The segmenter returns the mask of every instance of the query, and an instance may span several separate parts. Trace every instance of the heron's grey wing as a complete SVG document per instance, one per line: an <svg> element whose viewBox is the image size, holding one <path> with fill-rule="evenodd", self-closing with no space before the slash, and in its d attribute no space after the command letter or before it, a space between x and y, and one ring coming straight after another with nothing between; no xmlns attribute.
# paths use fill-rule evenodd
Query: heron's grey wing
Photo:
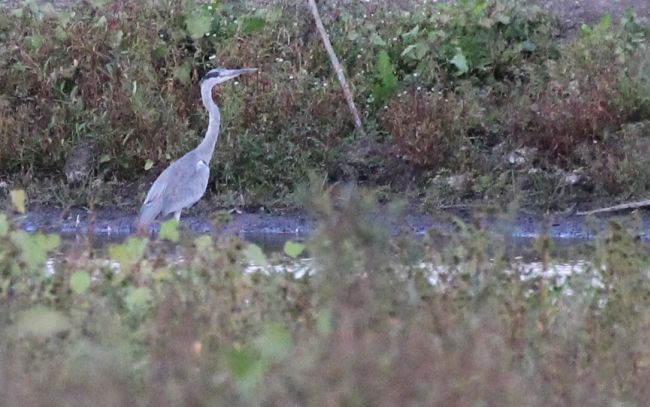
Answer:
<svg viewBox="0 0 650 407"><path fill-rule="evenodd" d="M182 209L190 207L202 197L206 190L209 177L209 169L208 165L205 161L199 160L191 153L179 160L170 167L169 177L163 198L163 203L162 212L163 216L176 212Z"/></svg>
<svg viewBox="0 0 650 407"><path fill-rule="evenodd" d="M167 170L164 170L154 182L149 191L141 208L139 218L139 224L144 225L150 224L161 212L163 205L163 197L165 189L167 185Z"/></svg>

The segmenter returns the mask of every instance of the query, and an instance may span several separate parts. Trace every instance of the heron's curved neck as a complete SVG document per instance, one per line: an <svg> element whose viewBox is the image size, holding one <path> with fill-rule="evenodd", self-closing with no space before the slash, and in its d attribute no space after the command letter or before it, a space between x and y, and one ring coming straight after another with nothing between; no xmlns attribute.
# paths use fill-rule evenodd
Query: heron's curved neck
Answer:
<svg viewBox="0 0 650 407"><path fill-rule="evenodd" d="M215 148L219 133L220 123L220 111L218 107L214 102L212 96L212 86L203 86L201 89L201 93L203 104L208 112L209 116L209 124L204 138L196 149L196 150L199 155L199 159L209 163L212 157Z"/></svg>

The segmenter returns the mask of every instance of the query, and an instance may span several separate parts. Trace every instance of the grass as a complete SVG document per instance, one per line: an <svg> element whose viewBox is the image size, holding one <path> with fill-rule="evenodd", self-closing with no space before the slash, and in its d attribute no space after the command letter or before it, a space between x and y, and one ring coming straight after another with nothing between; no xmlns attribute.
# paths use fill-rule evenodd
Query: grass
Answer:
<svg viewBox="0 0 650 407"><path fill-rule="evenodd" d="M647 400L648 352L647 248L632 231L614 224L583 252L573 254L586 261L582 271L563 278L524 277L526 266L504 249L504 236L460 222L456 232L415 241L407 236L393 236L368 217L374 208L373 197L366 193L342 193L334 197L328 192L311 196L309 206L320 221L319 232L305 244L316 273L300 276L288 271L303 248L301 244L285 245L285 253L265 254L255 246L234 238L179 237L174 222L165 225L159 241L132 238L101 253L79 244L65 250L56 236L28 235L14 229L6 215L0 215L0 315L4 328L0 335L0 388L8 405L82 404L113 405L474 405L480 403L513 405L642 404ZM564 260L555 257L551 241L542 236L528 254L545 271ZM245 272L246 264L276 264L276 272ZM45 260L59 249L49 273L44 273ZM439 270L437 284L430 284L431 270Z"/></svg>
<svg viewBox="0 0 650 407"><path fill-rule="evenodd" d="M133 205L159 171L200 141L207 121L199 101L196 81L214 65L259 67L259 74L220 88L216 97L223 111L224 123L209 188L218 206L279 206L291 204L291 195L311 171L326 172L330 181L355 181L396 194L428 189L440 206L461 201L508 203L516 192L518 200L529 207L560 209L585 200L613 200L647 197L648 184L629 180L644 172L643 156L635 151L642 138L623 134L627 125L650 120L647 44L648 28L638 24L630 12L617 22L606 16L594 27L583 27L576 38L560 39L558 22L530 2L463 1L448 5L423 4L417 13L401 10L388 3L324 8L323 13L336 50L348 74L368 130L365 135L355 133L341 93L306 10L281 0L254 4L223 1L200 5L175 0L154 4L137 0L58 11L29 2L17 10L0 9L0 169L12 187L26 187L35 203L90 206ZM97 147L85 181L77 189L65 186L65 160L76 145L91 140ZM440 177L461 176L470 181L468 187L454 192L428 188ZM510 154L523 146L537 149L529 160L515 168L507 162ZM579 170L583 175L581 186L562 185L562 179ZM563 191L548 200L548 189Z"/></svg>

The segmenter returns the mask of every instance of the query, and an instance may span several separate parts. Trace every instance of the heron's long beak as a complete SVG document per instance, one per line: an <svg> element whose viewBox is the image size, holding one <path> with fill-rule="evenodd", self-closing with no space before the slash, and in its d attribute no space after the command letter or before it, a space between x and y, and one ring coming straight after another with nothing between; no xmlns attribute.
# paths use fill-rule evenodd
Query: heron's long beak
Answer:
<svg viewBox="0 0 650 407"><path fill-rule="evenodd" d="M240 69L234 69L230 70L222 71L220 84L222 82L224 82L233 79L243 74L251 73L256 71L258 69L254 68L242 68Z"/></svg>
<svg viewBox="0 0 650 407"><path fill-rule="evenodd" d="M257 70L257 68L242 68L234 71L238 71L238 74L243 74L256 72Z"/></svg>
<svg viewBox="0 0 650 407"><path fill-rule="evenodd" d="M236 69L230 70L227 72L227 76L233 78L243 74L252 73L257 71L257 69L255 68L242 68L240 69Z"/></svg>
<svg viewBox="0 0 650 407"><path fill-rule="evenodd" d="M198 82L202 85L206 80L211 79L217 80L213 84L219 84L228 81L237 77L243 74L252 73L258 70L255 68L243 68L239 69L216 69L209 72ZM218 72L218 76L211 75L211 73L216 71Z"/></svg>

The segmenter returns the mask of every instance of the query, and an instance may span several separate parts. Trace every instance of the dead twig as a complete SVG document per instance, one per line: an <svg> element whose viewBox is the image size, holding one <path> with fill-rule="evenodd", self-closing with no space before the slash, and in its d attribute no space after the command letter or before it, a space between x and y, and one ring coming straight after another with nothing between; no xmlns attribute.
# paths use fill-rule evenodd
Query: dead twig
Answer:
<svg viewBox="0 0 650 407"><path fill-rule="evenodd" d="M364 132L360 116L356 107L351 91L344 74L343 69L334 51L321 19L315 0L308 0L308 2L318 30L330 59L336 73L349 108L353 116L356 129Z"/></svg>
<svg viewBox="0 0 650 407"><path fill-rule="evenodd" d="M637 209L646 207L650 207L650 199L647 200L625 203L613 206L602 208L597 209L589 211L577 212L576 214L579 216L586 216L595 214L600 213L618 211L624 210Z"/></svg>

